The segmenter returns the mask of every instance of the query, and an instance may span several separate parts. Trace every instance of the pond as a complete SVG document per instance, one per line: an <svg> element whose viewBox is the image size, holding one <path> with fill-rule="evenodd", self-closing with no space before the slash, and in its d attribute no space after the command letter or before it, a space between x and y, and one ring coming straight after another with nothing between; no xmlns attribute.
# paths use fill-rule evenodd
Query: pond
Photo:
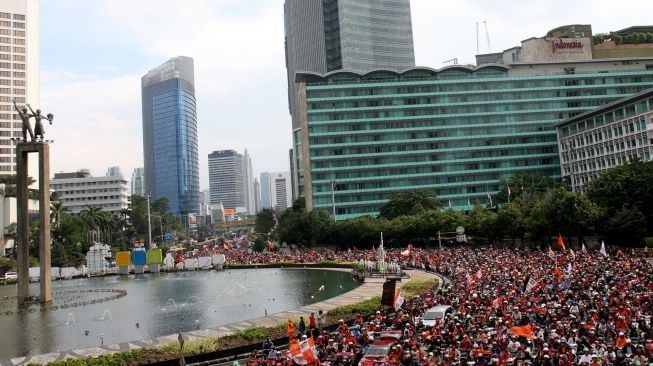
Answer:
<svg viewBox="0 0 653 366"><path fill-rule="evenodd" d="M325 300L351 290L359 285L348 272L305 269L237 269L218 271L193 271L121 276L112 276L53 281L54 305L60 305L57 310L40 311L40 307L31 307L29 311L16 312L16 285L0 286L0 359L112 344L128 341L162 336L179 332L213 327L263 316ZM68 307L74 303L115 295L120 290L125 290L127 294L114 300L75 307ZM30 285L30 293L38 294L38 282ZM100 293L88 290L103 289Z"/></svg>

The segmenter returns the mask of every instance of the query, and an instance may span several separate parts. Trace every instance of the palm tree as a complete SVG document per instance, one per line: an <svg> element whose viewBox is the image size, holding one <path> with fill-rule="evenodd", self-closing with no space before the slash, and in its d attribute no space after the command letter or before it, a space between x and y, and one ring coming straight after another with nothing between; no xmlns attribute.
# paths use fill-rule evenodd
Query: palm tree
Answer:
<svg viewBox="0 0 653 366"><path fill-rule="evenodd" d="M51 223L54 228L58 228L61 223L61 217L64 212L68 212L68 209L64 205L62 201L58 199L52 199L50 207L51 212L50 213Z"/></svg>
<svg viewBox="0 0 653 366"><path fill-rule="evenodd" d="M94 205L87 205L86 209L81 211L80 214L82 218L86 224L91 234L90 240L101 240L100 233L102 217L102 210L100 206Z"/></svg>
<svg viewBox="0 0 653 366"><path fill-rule="evenodd" d="M111 243L112 239L112 231L115 229L117 221L115 215L109 212L101 212L101 228L103 229L105 236L105 243Z"/></svg>

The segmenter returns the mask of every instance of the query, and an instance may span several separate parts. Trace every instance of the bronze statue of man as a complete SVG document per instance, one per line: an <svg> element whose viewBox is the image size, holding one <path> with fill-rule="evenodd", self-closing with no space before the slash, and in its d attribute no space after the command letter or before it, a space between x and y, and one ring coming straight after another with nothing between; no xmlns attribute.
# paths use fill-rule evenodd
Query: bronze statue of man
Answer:
<svg viewBox="0 0 653 366"><path fill-rule="evenodd" d="M34 134L29 120L33 115L28 113L27 108L23 107L21 111L15 101L13 101L13 104L20 117L22 121L22 132L23 142L27 142L27 132L28 132L31 140L34 141Z"/></svg>
<svg viewBox="0 0 653 366"><path fill-rule="evenodd" d="M44 141L44 134L45 134L43 125L41 121L43 119L48 120L51 125L54 117L50 112L47 116L43 116L40 109L37 109L36 112L31 108L30 104L26 104L32 113L32 115L35 119L34 135L34 139Z"/></svg>

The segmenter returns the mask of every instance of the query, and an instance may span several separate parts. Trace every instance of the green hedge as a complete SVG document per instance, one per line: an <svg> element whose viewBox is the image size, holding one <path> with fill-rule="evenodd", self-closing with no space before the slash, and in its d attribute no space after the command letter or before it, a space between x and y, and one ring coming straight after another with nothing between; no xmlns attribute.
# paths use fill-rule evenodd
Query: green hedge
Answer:
<svg viewBox="0 0 653 366"><path fill-rule="evenodd" d="M326 314L326 316L331 317L336 317L346 315L358 314L359 313L364 314L368 314L373 313L381 308L381 298L382 297L378 296L371 299L361 302L353 304L341 306L330 310Z"/></svg>

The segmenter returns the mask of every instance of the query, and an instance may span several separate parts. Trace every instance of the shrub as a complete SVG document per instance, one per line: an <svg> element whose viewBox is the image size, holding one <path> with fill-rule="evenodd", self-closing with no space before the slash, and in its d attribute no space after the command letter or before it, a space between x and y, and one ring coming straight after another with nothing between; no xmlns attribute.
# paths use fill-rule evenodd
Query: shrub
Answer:
<svg viewBox="0 0 653 366"><path fill-rule="evenodd" d="M405 297L409 298L425 292L432 289L437 283L437 279L414 279L402 286L402 292Z"/></svg>
<svg viewBox="0 0 653 366"><path fill-rule="evenodd" d="M336 317L346 315L359 314L357 313L368 314L373 313L381 308L381 298L377 296L371 299L361 302L353 304L341 306L330 310L326 313L326 316L331 317Z"/></svg>
<svg viewBox="0 0 653 366"><path fill-rule="evenodd" d="M218 350L216 344L216 339L212 338L203 338L199 339L195 339L184 341L183 354L185 356L191 356L198 355L206 353L214 352ZM180 347L178 342L169 342L171 343L166 343L159 347L159 350L170 354L177 355L179 354L179 347Z"/></svg>

